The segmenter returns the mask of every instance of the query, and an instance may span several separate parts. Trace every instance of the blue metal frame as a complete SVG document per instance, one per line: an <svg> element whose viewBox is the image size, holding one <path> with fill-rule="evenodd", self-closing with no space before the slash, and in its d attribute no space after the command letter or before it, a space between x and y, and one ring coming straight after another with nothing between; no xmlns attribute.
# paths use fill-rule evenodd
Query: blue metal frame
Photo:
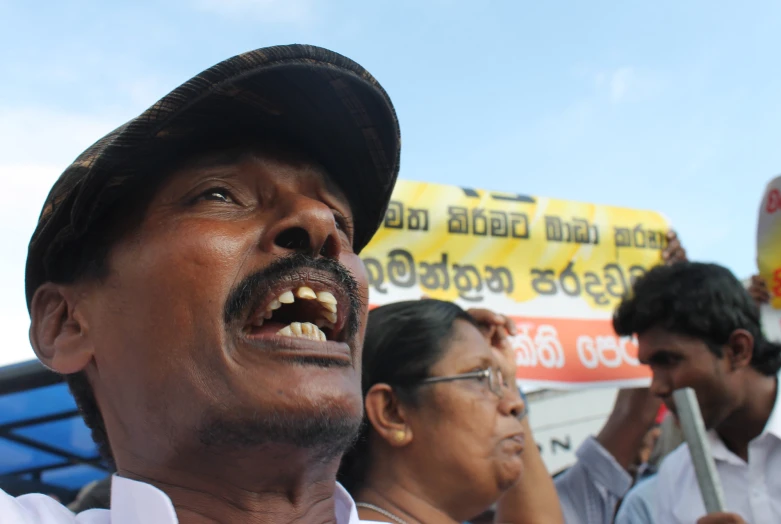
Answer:
<svg viewBox="0 0 781 524"><path fill-rule="evenodd" d="M14 495L32 491L50 493L66 499L74 494L85 484L104 477L110 473L101 459L62 376L49 371L36 360L0 368L0 488Z"/></svg>

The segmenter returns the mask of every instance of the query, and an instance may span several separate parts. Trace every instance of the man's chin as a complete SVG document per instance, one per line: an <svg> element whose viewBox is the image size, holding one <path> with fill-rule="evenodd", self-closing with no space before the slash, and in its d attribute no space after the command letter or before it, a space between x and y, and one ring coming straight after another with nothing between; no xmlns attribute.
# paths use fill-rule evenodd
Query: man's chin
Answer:
<svg viewBox="0 0 781 524"><path fill-rule="evenodd" d="M244 417L226 414L220 417L210 417L198 431L200 443L207 448L221 451L283 446L289 448L296 448L313 453L320 461L330 461L338 458L353 445L358 434L362 419L362 413L340 408L332 408L328 410L314 409L308 412L279 411L264 413L254 413Z"/></svg>

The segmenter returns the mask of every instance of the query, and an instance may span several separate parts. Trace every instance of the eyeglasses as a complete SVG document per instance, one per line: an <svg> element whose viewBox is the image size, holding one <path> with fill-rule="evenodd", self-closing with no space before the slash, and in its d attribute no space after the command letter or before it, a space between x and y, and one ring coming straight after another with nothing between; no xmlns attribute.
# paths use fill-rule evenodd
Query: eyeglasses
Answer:
<svg viewBox="0 0 781 524"><path fill-rule="evenodd" d="M504 395L504 388L509 387L503 376L501 369L490 367L483 370L447 376L432 377L421 380L420 384L428 384L442 382L446 382L462 380L479 380L482 382L487 382L488 387L491 392L501 399Z"/></svg>

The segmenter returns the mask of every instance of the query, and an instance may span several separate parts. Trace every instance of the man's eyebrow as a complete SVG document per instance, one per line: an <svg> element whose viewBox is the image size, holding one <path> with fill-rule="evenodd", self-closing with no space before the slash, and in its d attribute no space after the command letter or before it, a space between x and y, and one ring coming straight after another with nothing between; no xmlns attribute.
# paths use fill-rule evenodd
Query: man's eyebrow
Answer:
<svg viewBox="0 0 781 524"><path fill-rule="evenodd" d="M648 359L641 361L641 363L646 364L651 364L653 363L660 364L669 362L670 360L680 358L680 354L674 351L664 349L657 351Z"/></svg>
<svg viewBox="0 0 781 524"><path fill-rule="evenodd" d="M340 199L348 202L349 213L352 214L352 207L343 189L334 179L326 167L308 154L294 150L281 149L276 151L259 148L244 148L239 147L207 153L194 158L179 168L182 169L207 170L217 170L223 168L228 168L244 160L261 159L264 154L272 158L298 166L307 166L322 177L326 191ZM350 216L345 215L344 218L352 224ZM231 174L226 171L226 175Z"/></svg>
<svg viewBox="0 0 781 524"><path fill-rule="evenodd" d="M349 200L344 193L343 189L336 183L325 168L319 164L313 164L317 171L322 175L326 189L330 193L346 200L349 202Z"/></svg>
<svg viewBox="0 0 781 524"><path fill-rule="evenodd" d="M211 153L201 156L197 156L186 163L183 167L189 169L206 169L226 167L233 165L246 158L254 157L251 152L244 150L225 150L217 152Z"/></svg>
<svg viewBox="0 0 781 524"><path fill-rule="evenodd" d="M262 149L239 148L221 150L196 157L186 163L183 167L193 169L206 169L226 167L232 166L242 161L249 160L262 160L264 156L276 160L296 166L305 166L321 175L329 192L341 194L343 189L333 180L326 168L314 159L303 153L299 156L289 151L266 151Z"/></svg>

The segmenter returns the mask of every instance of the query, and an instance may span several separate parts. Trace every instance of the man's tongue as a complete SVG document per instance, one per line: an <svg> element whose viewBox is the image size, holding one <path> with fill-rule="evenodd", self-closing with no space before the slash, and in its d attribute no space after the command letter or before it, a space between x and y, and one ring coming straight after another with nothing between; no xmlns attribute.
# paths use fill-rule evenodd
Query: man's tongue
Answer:
<svg viewBox="0 0 781 524"><path fill-rule="evenodd" d="M250 335L267 336L274 336L281 330L289 324L285 324L271 320L266 320L262 326L251 326L250 331Z"/></svg>

